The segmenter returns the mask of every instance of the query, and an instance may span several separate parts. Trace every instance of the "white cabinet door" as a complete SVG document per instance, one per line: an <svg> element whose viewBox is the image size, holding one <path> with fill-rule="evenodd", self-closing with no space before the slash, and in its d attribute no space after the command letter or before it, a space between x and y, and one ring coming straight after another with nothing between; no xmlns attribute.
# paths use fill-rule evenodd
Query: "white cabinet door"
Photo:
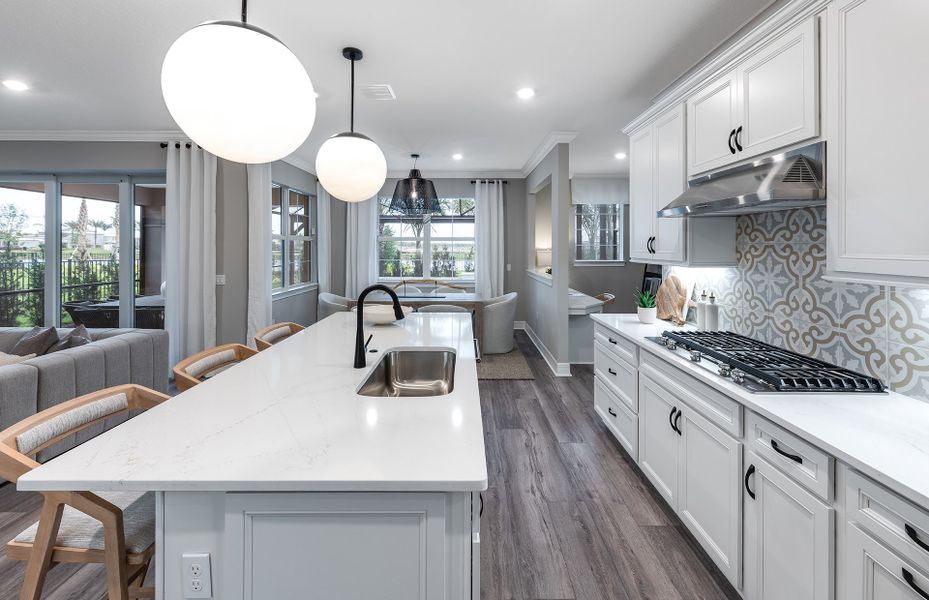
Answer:
<svg viewBox="0 0 929 600"><path fill-rule="evenodd" d="M926 233L929 211L925 192L926 142L929 132L929 46L926 25L929 21L929 2L909 0L838 0L830 5L828 62L829 166L827 170L828 204L828 270L873 275L875 280L892 281L894 277L918 278L921 285L929 280L929 237Z"/></svg>
<svg viewBox="0 0 929 600"><path fill-rule="evenodd" d="M929 577L901 559L887 548L853 525L849 525L847 529L846 544L846 590L847 600L924 600L929 597Z"/></svg>
<svg viewBox="0 0 929 600"><path fill-rule="evenodd" d="M834 530L835 510L753 452L747 452L745 463L754 469L754 475L748 478L747 487L755 497L746 491L744 496L745 512L744 528L745 542L744 592L746 600L829 600L833 598Z"/></svg>
<svg viewBox="0 0 929 600"><path fill-rule="evenodd" d="M654 224L656 219L656 210L654 206L654 164L653 127L649 125L630 137L630 258L646 262L650 260L649 242L653 235Z"/></svg>
<svg viewBox="0 0 929 600"><path fill-rule="evenodd" d="M674 421L680 431L679 464L678 513L684 523L733 585L738 588L741 583L742 498L741 489L741 470L742 444L686 405L680 405L684 417Z"/></svg>
<svg viewBox="0 0 929 600"><path fill-rule="evenodd" d="M646 376L640 374L639 381L639 462L641 469L672 508L676 509L678 492L679 435L672 426L673 420L672 410L676 409L677 403L675 398Z"/></svg>
<svg viewBox="0 0 929 600"><path fill-rule="evenodd" d="M736 152L731 134L737 128L738 110L738 82L736 72L732 72L711 83L687 101L687 136L688 140L687 165L687 173L691 175L716 168L734 161Z"/></svg>
<svg viewBox="0 0 929 600"><path fill-rule="evenodd" d="M741 113L736 139L739 160L761 154L815 137L819 134L818 55L817 17L810 17L804 22L777 38L746 60L739 70Z"/></svg>
<svg viewBox="0 0 929 600"><path fill-rule="evenodd" d="M683 105L659 117L654 125L655 171L654 213L668 205L685 191L686 184L685 111ZM654 225L653 258L658 261L666 261L681 262L685 260L685 236L686 218L658 218L653 214Z"/></svg>

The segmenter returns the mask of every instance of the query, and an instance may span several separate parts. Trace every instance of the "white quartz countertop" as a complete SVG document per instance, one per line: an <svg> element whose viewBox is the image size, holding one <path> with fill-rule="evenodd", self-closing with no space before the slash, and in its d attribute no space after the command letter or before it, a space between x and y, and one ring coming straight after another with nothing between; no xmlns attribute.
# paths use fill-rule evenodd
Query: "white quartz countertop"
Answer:
<svg viewBox="0 0 929 600"><path fill-rule="evenodd" d="M18 490L305 491L474 491L486 489L487 475L472 329L468 314L414 314L395 325L365 327L365 337L374 334L367 369L352 368L356 321L353 313L338 313L24 475L18 482ZM355 392L385 350L406 347L439 347L457 351L454 390L446 396L414 398L363 397Z"/></svg>
<svg viewBox="0 0 929 600"><path fill-rule="evenodd" d="M639 345L642 350L649 352L694 376L759 414L801 437L857 470L924 507L929 507L929 404L897 393L823 394L774 394L752 393L711 373L645 338L659 335L666 330L682 329L662 321L651 325L641 324L633 314L594 314L591 318Z"/></svg>

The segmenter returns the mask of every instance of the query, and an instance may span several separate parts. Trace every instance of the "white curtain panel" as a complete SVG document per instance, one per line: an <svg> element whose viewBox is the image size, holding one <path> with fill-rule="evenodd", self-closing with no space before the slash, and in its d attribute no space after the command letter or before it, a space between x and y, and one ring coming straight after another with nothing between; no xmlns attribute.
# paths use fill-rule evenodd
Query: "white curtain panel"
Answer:
<svg viewBox="0 0 929 600"><path fill-rule="evenodd" d="M330 213L331 197L321 184L317 183L317 225L318 229L317 240L317 276L320 293L330 292L331 284L330 263L331 257L331 218Z"/></svg>
<svg viewBox="0 0 929 600"><path fill-rule="evenodd" d="M503 182L499 180L487 181L480 180L475 182L476 287L476 292L487 298L501 296L504 291L504 229Z"/></svg>
<svg viewBox="0 0 929 600"><path fill-rule="evenodd" d="M215 230L217 158L193 144L188 148L182 143L168 143L166 173L166 246L165 327L169 334L169 361L172 366L183 358L216 344L216 239Z"/></svg>
<svg viewBox="0 0 929 600"><path fill-rule="evenodd" d="M348 203L347 212L346 241L346 295L351 298L357 297L363 289L377 281L378 276L377 263L378 201L376 197L359 203Z"/></svg>
<svg viewBox="0 0 929 600"><path fill-rule="evenodd" d="M253 347L255 333L272 322L271 271L271 199L272 177L270 164L248 164L247 169L248 222L248 278L246 342Z"/></svg>

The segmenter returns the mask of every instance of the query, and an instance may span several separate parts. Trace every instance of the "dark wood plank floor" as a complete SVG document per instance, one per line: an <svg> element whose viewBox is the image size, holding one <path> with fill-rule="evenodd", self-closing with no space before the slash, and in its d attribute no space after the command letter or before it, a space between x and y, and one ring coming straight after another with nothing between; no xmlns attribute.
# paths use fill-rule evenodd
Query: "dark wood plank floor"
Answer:
<svg viewBox="0 0 929 600"><path fill-rule="evenodd" d="M482 531L481 582L483 600L616 600L659 599L663 600L732 599L739 598L656 495L593 412L593 376L591 367L576 367L572 378L555 378L527 337L520 332L516 338L536 377L533 381L480 381L490 485L486 493ZM44 599L99 599L105 592L102 567L63 565L50 570ZM4 544L39 517L40 498L5 485L0 488L0 543ZM17 599L25 565L0 556L0 600Z"/></svg>

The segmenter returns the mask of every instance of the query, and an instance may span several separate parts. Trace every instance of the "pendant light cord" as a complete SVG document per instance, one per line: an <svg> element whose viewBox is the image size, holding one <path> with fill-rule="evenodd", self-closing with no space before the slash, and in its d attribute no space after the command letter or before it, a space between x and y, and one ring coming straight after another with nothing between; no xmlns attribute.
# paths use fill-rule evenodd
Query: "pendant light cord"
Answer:
<svg viewBox="0 0 929 600"><path fill-rule="evenodd" d="M351 61L351 98L350 121L350 130L353 134L354 130L354 112L355 90L355 61L353 58Z"/></svg>
<svg viewBox="0 0 929 600"><path fill-rule="evenodd" d="M241 19L242 23L247 23L247 0L242 0L241 15Z"/></svg>

